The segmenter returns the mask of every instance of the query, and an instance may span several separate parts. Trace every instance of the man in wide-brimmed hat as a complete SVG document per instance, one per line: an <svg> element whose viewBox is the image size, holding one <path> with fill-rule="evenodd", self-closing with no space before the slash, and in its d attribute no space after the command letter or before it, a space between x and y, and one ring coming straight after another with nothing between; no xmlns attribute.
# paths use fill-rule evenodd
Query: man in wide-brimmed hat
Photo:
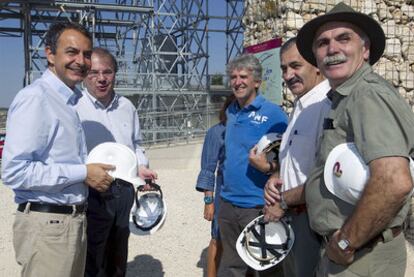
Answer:
<svg viewBox="0 0 414 277"><path fill-rule="evenodd" d="M322 139L315 166L305 185L305 195L298 199L283 199L289 204L306 200L311 228L324 238L323 249L320 263L317 272L317 276L404 276L406 260L404 237L400 230L408 209L407 200L413 187L409 166L409 156L414 155L414 116L409 106L393 87L386 80L374 73L371 67L381 56L385 47L385 35L379 24L369 16L357 12L341 2L325 15L316 18L305 24L298 34L297 46L302 56L310 63L317 66L328 80L332 88L328 95L332 102L331 110L324 122ZM334 147L345 142L352 142L369 168L370 176L360 197L356 204L350 204L328 190L325 184L324 172L332 172L332 168L324 169L328 155ZM274 188L268 188L268 192L277 200L279 196ZM342 164L335 164L336 173L340 176Z"/></svg>

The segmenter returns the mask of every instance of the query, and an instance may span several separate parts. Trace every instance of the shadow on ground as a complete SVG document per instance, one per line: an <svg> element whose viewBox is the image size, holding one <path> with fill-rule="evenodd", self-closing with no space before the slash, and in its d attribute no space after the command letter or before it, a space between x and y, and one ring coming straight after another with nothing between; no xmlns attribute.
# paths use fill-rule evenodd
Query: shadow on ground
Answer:
<svg viewBox="0 0 414 277"><path fill-rule="evenodd" d="M150 255L139 255L135 257L133 261L127 263L127 272L126 276L129 277L143 276L148 277L161 277L165 276L165 274L161 261L157 259L155 259Z"/></svg>
<svg viewBox="0 0 414 277"><path fill-rule="evenodd" d="M203 277L206 277L207 275L207 259L208 247L206 247L201 253L199 261L197 263L197 267L203 269Z"/></svg>

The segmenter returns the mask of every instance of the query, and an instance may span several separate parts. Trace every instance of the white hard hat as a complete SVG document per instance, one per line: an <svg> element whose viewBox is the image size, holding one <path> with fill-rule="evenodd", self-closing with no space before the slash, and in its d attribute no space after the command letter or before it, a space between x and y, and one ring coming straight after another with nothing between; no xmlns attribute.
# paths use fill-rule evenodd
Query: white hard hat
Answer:
<svg viewBox="0 0 414 277"><path fill-rule="evenodd" d="M258 271L265 270L278 264L289 254L294 242L294 233L290 225L282 219L277 222L264 222L263 215L251 221L244 229L239 236L236 243L236 250L243 261L250 267Z"/></svg>
<svg viewBox="0 0 414 277"><path fill-rule="evenodd" d="M333 194L339 198L353 205L358 201L370 176L370 171L368 166L361 157L354 143L344 143L336 146L329 154L326 161L324 169L324 179L327 189ZM410 157L410 166L411 176L414 177L414 164Z"/></svg>
<svg viewBox="0 0 414 277"><path fill-rule="evenodd" d="M278 158L279 151L280 145L281 144L282 134L276 133L268 133L261 138L257 144L257 153L260 153L265 152L268 160L271 161Z"/></svg>
<svg viewBox="0 0 414 277"><path fill-rule="evenodd" d="M128 147L122 144L113 142L106 142L98 145L91 150L88 156L87 160L87 164L96 163L101 163L114 165L116 169L108 172L113 178L118 178L126 181L136 186L144 184L144 181L138 177L138 165L136 156L134 152Z"/></svg>
<svg viewBox="0 0 414 277"><path fill-rule="evenodd" d="M149 182L149 184L152 189L150 190L144 190L144 185L139 186L136 191L134 204L131 210L130 217L130 229L131 233L138 235L149 235L154 233L162 227L165 221L167 212L167 208L165 200L164 200L162 191L159 185Z"/></svg>

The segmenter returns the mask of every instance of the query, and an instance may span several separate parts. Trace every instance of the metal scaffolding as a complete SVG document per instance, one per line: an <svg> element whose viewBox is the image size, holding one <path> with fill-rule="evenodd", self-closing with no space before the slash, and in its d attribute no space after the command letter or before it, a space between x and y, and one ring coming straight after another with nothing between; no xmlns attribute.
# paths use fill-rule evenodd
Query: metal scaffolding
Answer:
<svg viewBox="0 0 414 277"><path fill-rule="evenodd" d="M0 36L6 37L19 36L23 37L24 45L25 73L24 82L28 84L38 77L45 68L46 61L43 42L46 31L52 22L71 20L80 23L89 28L93 35L95 44L110 49L118 60L119 68L115 90L133 100L139 113L145 143L170 142L202 135L211 124L210 119L212 114L216 112L219 105L216 100L229 92L224 86L213 89L210 85L209 60L212 54L209 50L209 40L213 33L226 34L226 61L242 52L243 27L241 23L244 7L243 0L214 1L214 5L223 5L222 9L212 9L226 11L225 15L212 15L208 0L113 0L57 1L49 0L37 1L21 1L0 2Z"/></svg>

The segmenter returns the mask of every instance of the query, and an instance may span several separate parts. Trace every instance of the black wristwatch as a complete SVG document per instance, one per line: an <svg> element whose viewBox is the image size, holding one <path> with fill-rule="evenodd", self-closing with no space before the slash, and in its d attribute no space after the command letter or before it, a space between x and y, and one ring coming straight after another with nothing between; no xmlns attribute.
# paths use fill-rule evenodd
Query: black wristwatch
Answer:
<svg viewBox="0 0 414 277"><path fill-rule="evenodd" d="M207 204L212 204L214 200L213 196L205 196L204 199L204 203Z"/></svg>

